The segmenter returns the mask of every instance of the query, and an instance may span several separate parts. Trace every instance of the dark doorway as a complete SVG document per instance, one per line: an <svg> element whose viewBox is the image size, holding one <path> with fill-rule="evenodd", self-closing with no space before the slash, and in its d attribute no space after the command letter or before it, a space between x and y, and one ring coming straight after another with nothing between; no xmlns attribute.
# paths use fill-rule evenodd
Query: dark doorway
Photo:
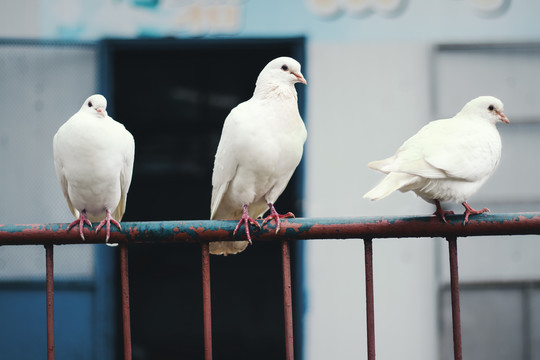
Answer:
<svg viewBox="0 0 540 360"><path fill-rule="evenodd" d="M101 47L101 87L109 102L109 114L124 124L135 137L136 153L133 179L124 221L209 219L209 215L213 161L224 119L233 107L251 97L258 74L269 61L279 56L292 56L304 65L304 38L291 39L195 40L104 40ZM140 245L130 247L130 272L133 352L134 360L151 359L202 359L203 350L201 262L199 245ZM214 355L216 359L284 359L284 332L280 244L256 243L241 254L227 257L213 256L211 260ZM300 167L275 206L281 212L292 211L298 216L302 214L301 197L302 180ZM300 278L299 248L295 245L293 249L293 272L295 289L301 289ZM301 113L304 105L303 86L297 86ZM296 320L297 356L300 351L300 325ZM293 299L296 310L301 308L301 295Z"/></svg>

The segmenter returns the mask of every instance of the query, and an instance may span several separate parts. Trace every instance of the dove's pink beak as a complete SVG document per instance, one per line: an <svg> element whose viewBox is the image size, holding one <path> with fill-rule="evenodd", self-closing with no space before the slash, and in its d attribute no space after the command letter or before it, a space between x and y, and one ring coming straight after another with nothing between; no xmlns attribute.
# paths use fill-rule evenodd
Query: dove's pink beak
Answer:
<svg viewBox="0 0 540 360"><path fill-rule="evenodd" d="M307 85L307 81L305 79L302 75L303 74L291 73L297 78L298 82L304 83L302 84Z"/></svg>
<svg viewBox="0 0 540 360"><path fill-rule="evenodd" d="M504 113L500 112L498 112L499 118L501 121L507 124L511 123L510 122L507 117L506 117Z"/></svg>
<svg viewBox="0 0 540 360"><path fill-rule="evenodd" d="M96 111L97 111L99 115L104 116L105 114L105 108L103 107L96 107Z"/></svg>

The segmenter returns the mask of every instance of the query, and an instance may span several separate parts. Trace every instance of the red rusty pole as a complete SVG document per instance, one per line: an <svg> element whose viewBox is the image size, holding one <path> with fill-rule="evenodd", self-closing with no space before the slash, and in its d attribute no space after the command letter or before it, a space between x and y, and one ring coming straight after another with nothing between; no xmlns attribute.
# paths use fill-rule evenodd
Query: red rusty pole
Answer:
<svg viewBox="0 0 540 360"><path fill-rule="evenodd" d="M292 303L291 269L290 271L290 245L288 240L282 240L282 255L283 277L284 303L285 334L285 338L286 360L294 360L293 328Z"/></svg>
<svg viewBox="0 0 540 360"><path fill-rule="evenodd" d="M451 293L452 313L453 333L454 355L454 360L462 360L462 349L461 332L460 313L459 290L458 264L457 255L457 236L447 237L447 239L449 246L450 278L451 282Z"/></svg>
<svg viewBox="0 0 540 360"><path fill-rule="evenodd" d="M46 303L47 325L47 360L55 360L54 328L54 269L53 246L52 244L45 245L46 255Z"/></svg>
<svg viewBox="0 0 540 360"><path fill-rule="evenodd" d="M211 298L210 275L210 263L209 242L201 243L202 253L202 269L203 291L203 311L204 333L204 360L212 360L212 345L211 312Z"/></svg>
<svg viewBox="0 0 540 360"><path fill-rule="evenodd" d="M124 242L120 244L120 260L121 282L122 311L123 320L124 350L124 360L132 360L131 332L130 317L129 285L128 252L128 243Z"/></svg>
<svg viewBox="0 0 540 360"><path fill-rule="evenodd" d="M365 256L365 275L366 297L366 312L367 334L367 346L368 360L375 360L375 336L374 303L373 276L373 263L372 238L364 238Z"/></svg>

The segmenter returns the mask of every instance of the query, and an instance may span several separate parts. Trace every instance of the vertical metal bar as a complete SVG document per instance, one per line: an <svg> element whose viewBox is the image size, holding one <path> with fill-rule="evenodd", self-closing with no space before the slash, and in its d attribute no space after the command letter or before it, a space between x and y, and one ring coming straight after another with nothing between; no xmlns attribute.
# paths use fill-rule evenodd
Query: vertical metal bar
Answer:
<svg viewBox="0 0 540 360"><path fill-rule="evenodd" d="M530 283L521 287L521 292L522 300L521 304L522 312L522 323L523 355L523 360L532 360L533 358L532 351L533 353L533 344L532 340L534 336L533 331L533 327L532 322L533 316L531 306L532 288Z"/></svg>
<svg viewBox="0 0 540 360"><path fill-rule="evenodd" d="M47 324L47 360L55 360L54 326L54 267L53 246L54 245L50 244L45 245L46 255L46 302Z"/></svg>
<svg viewBox="0 0 540 360"><path fill-rule="evenodd" d="M293 326L292 305L292 290L291 281L290 258L290 245L288 240L282 240L282 255L283 277L284 303L285 334L285 338L286 360L293 360L294 358Z"/></svg>
<svg viewBox="0 0 540 360"><path fill-rule="evenodd" d="M369 238L364 239L365 257L365 275L366 297L366 312L367 334L367 352L368 360L375 360L375 334L374 323L375 325L374 316L374 302L373 279L373 260L372 239Z"/></svg>
<svg viewBox="0 0 540 360"><path fill-rule="evenodd" d="M209 243L202 243L202 269L203 291L203 311L204 333L204 360L212 360L212 340L211 317L211 298L210 275L210 262Z"/></svg>
<svg viewBox="0 0 540 360"><path fill-rule="evenodd" d="M131 334L130 315L129 286L128 251L128 242L124 242L120 244L120 260L121 282L122 309L123 323L123 333L124 337L123 341L124 347L124 360L132 360Z"/></svg>
<svg viewBox="0 0 540 360"><path fill-rule="evenodd" d="M451 295L452 313L453 333L454 355L454 360L462 360L462 350L461 331L460 314L459 291L458 263L457 254L457 236L447 237L447 239L449 246L450 278L451 284Z"/></svg>

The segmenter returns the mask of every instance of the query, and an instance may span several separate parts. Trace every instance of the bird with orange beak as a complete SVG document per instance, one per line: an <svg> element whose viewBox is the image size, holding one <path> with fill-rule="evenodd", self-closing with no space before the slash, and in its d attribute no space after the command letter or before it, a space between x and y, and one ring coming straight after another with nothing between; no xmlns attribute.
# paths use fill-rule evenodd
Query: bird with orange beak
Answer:
<svg viewBox="0 0 540 360"><path fill-rule="evenodd" d="M394 155L386 159L369 163L368 167L388 175L363 197L372 200L379 200L389 195L396 190L403 192L412 191L425 200L436 205L435 214L446 223L445 215L453 212L443 210L440 203L444 201L460 202L465 208L465 224L471 215L480 214L490 210L486 208L476 211L466 202L477 191L494 172L500 162L502 145L496 125L502 122L508 124L509 120L504 113L504 104L498 99L491 96L481 96L470 101L452 118L433 121L424 126L419 132L404 142Z"/></svg>
<svg viewBox="0 0 540 360"><path fill-rule="evenodd" d="M307 84L297 60L287 57L280 57L269 62L260 73L257 79L253 97L233 108L225 120L215 158L212 181L211 219L230 220L238 220L234 235L243 225L247 240L223 242L211 242L209 246L212 254L235 254L244 250L251 241L250 225L260 228L259 223L255 219L270 210L263 223L274 221L277 233L280 228L280 219L293 216L293 213L279 214L276 210L274 204L286 187L301 159L307 132L299 113L295 83Z"/></svg>

